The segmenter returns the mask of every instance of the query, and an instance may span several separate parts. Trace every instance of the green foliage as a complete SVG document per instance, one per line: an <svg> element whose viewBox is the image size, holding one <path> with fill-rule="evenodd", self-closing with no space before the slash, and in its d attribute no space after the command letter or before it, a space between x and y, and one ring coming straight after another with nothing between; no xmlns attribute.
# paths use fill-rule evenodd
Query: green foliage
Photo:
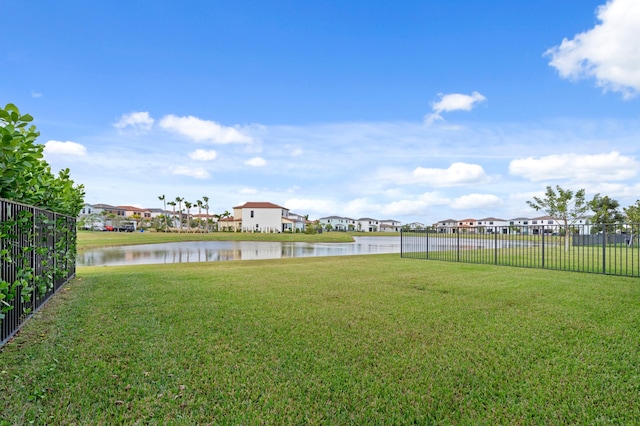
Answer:
<svg viewBox="0 0 640 426"><path fill-rule="evenodd" d="M33 297L40 298L53 289L56 282L71 276L71 268L75 265L76 247L75 231L72 217L58 215L56 220L48 217L54 214L26 208L13 216L7 215L6 219L0 223L0 262L3 266L3 270L15 270L15 278L12 282L6 281L6 277L0 280L0 324L6 313L14 308L12 302L19 297L21 302L26 303L31 301ZM24 313L29 313L31 309L25 309Z"/></svg>
<svg viewBox="0 0 640 426"><path fill-rule="evenodd" d="M609 233L615 231L616 225L624 220L624 216L619 212L620 205L618 201L607 196L600 196L600 194L596 194L593 199L589 203L589 208L595 213L591 219L592 224L606 225L606 229Z"/></svg>
<svg viewBox="0 0 640 426"><path fill-rule="evenodd" d="M626 217L628 221L634 224L640 224L640 200L637 200L635 204L623 209Z"/></svg>
<svg viewBox="0 0 640 426"><path fill-rule="evenodd" d="M71 179L69 169L61 170L57 176L52 173L49 165L43 158L43 145L37 144L36 139L40 134L34 125L27 127L33 119L29 114L22 115L17 107L12 104L7 104L4 109L0 109L0 198L4 198L14 201L39 207L48 210L76 217L84 204L84 185L75 185Z"/></svg>
<svg viewBox="0 0 640 426"><path fill-rule="evenodd" d="M570 227L576 220L584 215L588 211L589 206L585 199L585 190L581 189L574 193L573 191L564 189L557 185L555 191L551 186L547 186L544 198L534 196L532 201L527 201L527 204L535 210L544 212L548 215L562 221L566 236L569 237L570 233ZM565 244L566 251L569 249L569 239L567 238Z"/></svg>

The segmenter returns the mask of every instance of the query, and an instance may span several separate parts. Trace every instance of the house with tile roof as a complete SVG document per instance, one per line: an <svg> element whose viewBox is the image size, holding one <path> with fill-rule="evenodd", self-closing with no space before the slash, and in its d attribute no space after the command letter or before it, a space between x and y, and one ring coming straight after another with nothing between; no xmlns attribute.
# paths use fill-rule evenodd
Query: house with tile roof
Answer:
<svg viewBox="0 0 640 426"><path fill-rule="evenodd" d="M295 219L289 219L289 209L269 202L247 202L241 205L233 207L233 222L234 230L246 232L283 232L287 231L294 232Z"/></svg>

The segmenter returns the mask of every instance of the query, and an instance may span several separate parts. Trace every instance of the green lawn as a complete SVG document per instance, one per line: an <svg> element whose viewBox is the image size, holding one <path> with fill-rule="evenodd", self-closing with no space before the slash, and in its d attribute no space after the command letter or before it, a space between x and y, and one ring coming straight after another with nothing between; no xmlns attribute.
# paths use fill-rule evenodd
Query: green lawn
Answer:
<svg viewBox="0 0 640 426"><path fill-rule="evenodd" d="M377 255L190 264L79 268L77 279L63 289L0 354L0 424L331 424L635 424L640 416L640 286L635 278L404 259L396 255Z"/></svg>

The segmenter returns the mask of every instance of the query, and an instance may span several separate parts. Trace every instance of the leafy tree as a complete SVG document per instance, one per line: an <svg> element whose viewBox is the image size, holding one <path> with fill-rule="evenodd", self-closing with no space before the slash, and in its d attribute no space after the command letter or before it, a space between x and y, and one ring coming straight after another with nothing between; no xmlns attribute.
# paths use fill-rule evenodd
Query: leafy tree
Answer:
<svg viewBox="0 0 640 426"><path fill-rule="evenodd" d="M36 143L36 139L40 134L33 125L27 127L33 119L29 114L22 115L17 107L12 104L7 104L0 112L0 197L27 204L76 217L84 206L84 187L80 185L74 186L74 182L70 178L70 170L66 169L59 172L57 176L52 173L49 165L43 158L43 152L44 146Z"/></svg>
<svg viewBox="0 0 640 426"><path fill-rule="evenodd" d="M618 201L607 196L602 197L600 194L596 194L593 199L589 203L589 208L595 213L590 221L594 224L604 225L607 232L611 232L615 231L616 225L624 220L623 214L619 211L620 205Z"/></svg>
<svg viewBox="0 0 640 426"><path fill-rule="evenodd" d="M551 186L547 186L544 197L534 197L532 201L527 201L527 204L535 210L544 212L548 215L562 222L565 235L565 250L569 251L569 245L570 227L578 218L582 217L588 211L589 206L585 199L585 190L581 189L575 192L561 188L557 184L555 191Z"/></svg>
<svg viewBox="0 0 640 426"><path fill-rule="evenodd" d="M640 200L637 200L635 204L623 209L625 217L628 222L629 228L630 226L631 236L629 240L629 245L632 245L635 237L640 230Z"/></svg>

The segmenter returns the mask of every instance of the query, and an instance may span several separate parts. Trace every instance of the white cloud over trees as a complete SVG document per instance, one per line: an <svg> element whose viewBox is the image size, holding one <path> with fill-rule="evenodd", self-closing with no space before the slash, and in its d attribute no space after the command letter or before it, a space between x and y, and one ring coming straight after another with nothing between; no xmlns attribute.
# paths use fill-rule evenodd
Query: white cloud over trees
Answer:
<svg viewBox="0 0 640 426"><path fill-rule="evenodd" d="M85 156L87 152L86 148L81 144L71 141L62 141L50 140L45 143L44 151L45 155L58 155L81 156Z"/></svg>

